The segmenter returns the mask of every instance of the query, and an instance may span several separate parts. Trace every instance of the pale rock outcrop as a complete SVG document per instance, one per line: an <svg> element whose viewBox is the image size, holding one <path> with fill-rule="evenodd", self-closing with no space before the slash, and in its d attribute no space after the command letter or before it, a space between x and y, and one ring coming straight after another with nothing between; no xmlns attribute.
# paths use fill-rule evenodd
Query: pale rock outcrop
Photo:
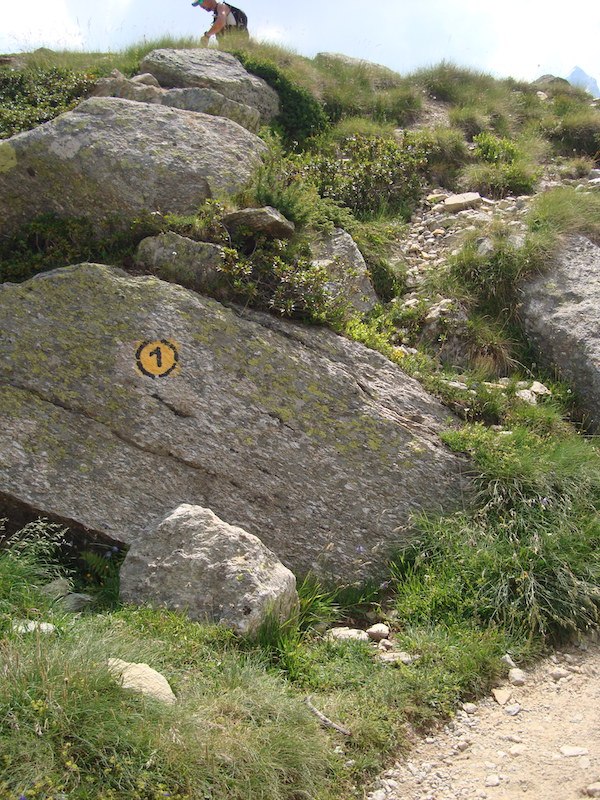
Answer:
<svg viewBox="0 0 600 800"><path fill-rule="evenodd" d="M528 280L521 286L522 296L520 313L527 336L538 352L541 359L548 367L557 369L561 377L573 387L586 417L586 426L593 431L600 430L600 247L583 237L572 237L564 247L556 261L547 271Z"/></svg>
<svg viewBox="0 0 600 800"><path fill-rule="evenodd" d="M366 264L360 251L350 234L340 228L336 228L331 234L325 234L313 244L313 263L324 268L328 276L326 285L332 297L341 299L345 302L355 311L361 313L371 310L377 304L378 299L371 283Z"/></svg>
<svg viewBox="0 0 600 800"><path fill-rule="evenodd" d="M98 222L124 223L143 212L194 213L204 200L220 192L233 192L245 184L267 148L258 137L228 119L114 98L90 98L72 111L30 131L19 134L0 143L0 215L3 221L3 233L8 233L38 214L54 213L61 217L85 217Z"/></svg>
<svg viewBox="0 0 600 800"><path fill-rule="evenodd" d="M260 125L260 112L255 108L229 99L212 88L162 89L155 77L148 75L142 75L128 80L119 70L114 70L110 77L99 79L92 96L101 97L114 97L153 104L157 104L190 111L229 118L250 131L257 131Z"/></svg>
<svg viewBox="0 0 600 800"><path fill-rule="evenodd" d="M137 277L104 265L84 264L41 274L23 284L0 284L0 325L3 353L0 363L0 501L83 527L93 534L129 545L182 502L209 508L220 518L256 536L298 575L314 569L324 579L351 581L381 572L391 550L404 540L413 512L452 510L464 505L469 461L445 448L438 435L449 426L449 412L414 380L381 355L324 329L307 327L219 303L151 276Z"/></svg>
<svg viewBox="0 0 600 800"><path fill-rule="evenodd" d="M242 636L255 634L263 623L271 617L283 622L291 617L299 604L295 577L259 539L238 527L227 524L208 509L184 504L176 509L132 544L120 571L120 595L124 602L166 607L184 612L193 620L214 622L229 627Z"/></svg>
<svg viewBox="0 0 600 800"><path fill-rule="evenodd" d="M139 70L152 74L159 82L161 86L168 88L184 88L197 87L213 89L231 100L257 109L264 124L270 122L279 112L279 99L277 94L265 81L247 72L239 61L231 54L217 50L205 48L185 50L165 49L154 50L143 59Z"/></svg>

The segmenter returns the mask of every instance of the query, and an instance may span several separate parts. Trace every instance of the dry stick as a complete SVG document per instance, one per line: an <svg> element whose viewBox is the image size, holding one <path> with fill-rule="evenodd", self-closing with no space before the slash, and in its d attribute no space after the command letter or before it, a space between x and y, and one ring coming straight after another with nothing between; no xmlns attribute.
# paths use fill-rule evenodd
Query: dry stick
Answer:
<svg viewBox="0 0 600 800"><path fill-rule="evenodd" d="M329 719L317 709L314 706L311 702L311 696L308 696L304 702L312 713L316 715L324 727L331 728L346 736L352 736L351 731L335 723Z"/></svg>

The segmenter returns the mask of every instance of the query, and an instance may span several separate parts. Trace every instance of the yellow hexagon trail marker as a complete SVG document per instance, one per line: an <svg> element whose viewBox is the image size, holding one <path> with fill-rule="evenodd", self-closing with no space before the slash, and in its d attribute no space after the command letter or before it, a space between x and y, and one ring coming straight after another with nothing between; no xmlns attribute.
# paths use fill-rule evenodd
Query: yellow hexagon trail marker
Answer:
<svg viewBox="0 0 600 800"><path fill-rule="evenodd" d="M174 374L179 368L179 354L177 345L173 341L166 339L145 341L140 344L136 352L136 363L138 368L143 374L152 378L163 377Z"/></svg>

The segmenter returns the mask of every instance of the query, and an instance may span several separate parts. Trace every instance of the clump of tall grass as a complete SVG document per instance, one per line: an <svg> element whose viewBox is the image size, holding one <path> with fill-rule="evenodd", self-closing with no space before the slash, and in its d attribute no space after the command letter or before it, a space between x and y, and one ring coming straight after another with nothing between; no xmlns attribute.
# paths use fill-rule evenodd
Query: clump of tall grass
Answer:
<svg viewBox="0 0 600 800"><path fill-rule="evenodd" d="M517 426L507 435L501 435L478 424L445 435L445 441L457 451L468 452L477 464L478 511L470 514L462 512L443 519L419 519L416 541L395 563L398 593L397 607L412 624L470 621L477 626L493 624L519 635L551 638L596 626L600 619L600 527L597 514L600 497L600 459L597 451L582 437L572 433L561 438L542 436Z"/></svg>

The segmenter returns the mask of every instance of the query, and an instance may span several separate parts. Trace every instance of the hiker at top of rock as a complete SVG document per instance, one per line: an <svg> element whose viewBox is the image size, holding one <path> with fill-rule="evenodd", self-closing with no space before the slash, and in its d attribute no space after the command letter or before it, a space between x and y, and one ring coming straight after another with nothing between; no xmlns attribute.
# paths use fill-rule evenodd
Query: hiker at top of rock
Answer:
<svg viewBox="0 0 600 800"><path fill-rule="evenodd" d="M214 35L221 39L224 35L234 33L248 39L247 16L243 11L234 6L229 4L216 2L216 0L194 0L191 6L199 6L205 10L213 13L213 24L209 30L205 32L201 41L204 46L208 45L211 36Z"/></svg>

